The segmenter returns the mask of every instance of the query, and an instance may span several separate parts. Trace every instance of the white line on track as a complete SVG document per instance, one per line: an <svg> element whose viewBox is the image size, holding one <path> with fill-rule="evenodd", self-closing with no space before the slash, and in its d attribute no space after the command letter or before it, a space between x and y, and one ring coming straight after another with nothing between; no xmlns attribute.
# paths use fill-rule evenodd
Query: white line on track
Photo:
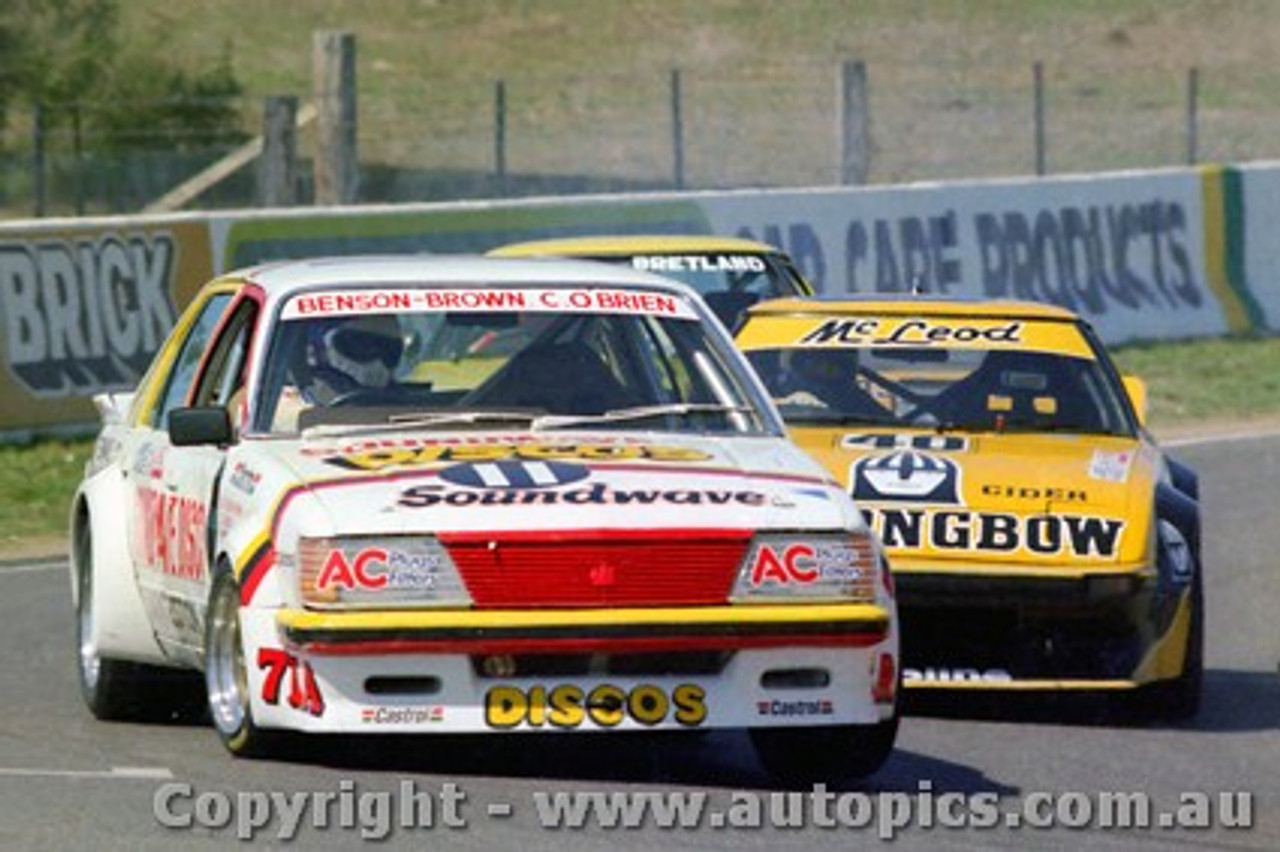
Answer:
<svg viewBox="0 0 1280 852"><path fill-rule="evenodd" d="M1193 436L1164 440L1159 440L1159 445L1166 448L1183 447L1264 439L1269 438L1280 437L1280 428L1273 425L1252 430Z"/></svg>
<svg viewBox="0 0 1280 852"><path fill-rule="evenodd" d="M0 778L9 777L36 777L119 780L166 780L174 777L170 769L162 767L114 767L109 770L65 770L34 768L16 768L0 767Z"/></svg>
<svg viewBox="0 0 1280 852"><path fill-rule="evenodd" d="M9 574L20 574L35 573L56 570L66 570L67 566L65 559L56 561L38 562L30 564L10 564L0 563L0 577Z"/></svg>

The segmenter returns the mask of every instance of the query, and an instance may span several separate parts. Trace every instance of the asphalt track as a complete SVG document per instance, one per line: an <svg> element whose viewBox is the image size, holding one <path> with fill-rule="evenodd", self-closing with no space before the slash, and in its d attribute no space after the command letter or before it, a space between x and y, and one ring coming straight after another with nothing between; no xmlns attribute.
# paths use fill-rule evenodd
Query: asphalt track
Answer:
<svg viewBox="0 0 1280 852"><path fill-rule="evenodd" d="M246 761L229 758L202 720L173 720L149 725L96 723L80 703L74 678L71 606L64 563L0 564L0 850L222 848L237 843L237 819L249 824L267 815L251 809L270 800L307 802L296 849L350 848L386 829L385 849L612 849L848 849L874 846L886 820L914 812L914 827L895 829L894 849L1280 849L1280 624L1280 522L1280 434L1182 441L1174 452L1200 469L1206 520L1207 698L1196 721L1172 727L1140 727L1116 722L1096 700L1038 701L1013 705L969 701L919 708L904 720L897 752L876 777L830 786L839 801L769 796L784 791L758 769L742 736L713 734L691 739L568 737L434 741L347 739L308 740L277 761ZM649 820L642 829L551 829L539 824L534 797L559 791L706 793L732 825L777 817L805 816L805 827L662 829ZM1249 793L1251 828L1103 828L1098 825L1110 794L1142 794L1152 805L1152 820L1185 804L1181 817L1197 823L1205 813L1194 808L1233 793ZM998 826L948 827L971 801L996 803ZM277 809L273 822L255 830L256 842L278 845L285 815ZM1008 827L1004 813L1025 809L1043 827ZM205 824L166 828L156 816L158 800L164 818ZM328 793L329 805L316 798L288 800L293 793ZM413 829L400 824L406 814L425 824Z"/></svg>

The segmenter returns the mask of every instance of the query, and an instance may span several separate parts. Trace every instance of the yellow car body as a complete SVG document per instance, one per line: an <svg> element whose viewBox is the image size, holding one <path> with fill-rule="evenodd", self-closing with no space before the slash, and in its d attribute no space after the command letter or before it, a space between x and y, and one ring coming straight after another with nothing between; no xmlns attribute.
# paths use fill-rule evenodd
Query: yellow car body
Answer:
<svg viewBox="0 0 1280 852"><path fill-rule="evenodd" d="M735 338L769 389L794 439L845 484L882 540L894 568L902 617L904 687L915 690L1109 690L1130 695L1134 705L1154 715L1183 718L1197 711L1202 681L1203 595L1199 553L1200 525L1196 474L1164 453L1143 425L1144 393L1140 381L1121 377L1087 323L1065 309L1033 303L891 298L776 300L752 307Z"/></svg>
<svg viewBox="0 0 1280 852"><path fill-rule="evenodd" d="M560 256L629 265L634 268L682 281L699 292L726 327L734 328L749 305L770 298L813 295L813 289L787 254L770 244L748 239L710 235L622 235L568 237L510 244L491 250L490 255L508 257Z"/></svg>

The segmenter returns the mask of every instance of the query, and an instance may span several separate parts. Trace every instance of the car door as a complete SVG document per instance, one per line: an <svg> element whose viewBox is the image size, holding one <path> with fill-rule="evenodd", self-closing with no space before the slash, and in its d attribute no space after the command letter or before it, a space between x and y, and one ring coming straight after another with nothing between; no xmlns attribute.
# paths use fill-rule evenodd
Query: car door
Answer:
<svg viewBox="0 0 1280 852"><path fill-rule="evenodd" d="M200 652L204 630L204 609L209 595L212 539L210 528L216 520L216 483L225 462L227 446L174 446L166 434L166 447L160 467L165 503L164 512L170 537L168 557L159 578L159 587L167 617L163 622L166 634L162 639L176 657L196 661ZM241 298L229 307L207 347L186 402L189 406L225 406L234 421L240 412L233 412L245 384L248 357L256 325L258 306L252 299Z"/></svg>
<svg viewBox="0 0 1280 852"><path fill-rule="evenodd" d="M168 640L175 634L174 623L182 620L183 613L174 614L169 604L174 578L184 570L182 544L186 532L181 525L196 520L190 508L181 508L166 483L167 454L172 450L166 429L168 413L186 403L194 388L209 345L222 324L236 295L233 287L201 291L189 307L140 388L138 413L125 448L125 473L130 497L126 534L135 580L158 641L169 651Z"/></svg>

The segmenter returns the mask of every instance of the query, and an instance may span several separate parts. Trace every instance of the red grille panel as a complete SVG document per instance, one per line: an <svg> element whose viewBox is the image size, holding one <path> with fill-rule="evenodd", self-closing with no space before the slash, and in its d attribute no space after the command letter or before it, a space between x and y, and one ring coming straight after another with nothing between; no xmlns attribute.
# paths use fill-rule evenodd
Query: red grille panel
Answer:
<svg viewBox="0 0 1280 852"><path fill-rule="evenodd" d="M478 608L583 607L701 605L725 603L750 540L750 531L699 530L621 531L610 530L567 533L519 533L440 535L441 542L446 546Z"/></svg>

